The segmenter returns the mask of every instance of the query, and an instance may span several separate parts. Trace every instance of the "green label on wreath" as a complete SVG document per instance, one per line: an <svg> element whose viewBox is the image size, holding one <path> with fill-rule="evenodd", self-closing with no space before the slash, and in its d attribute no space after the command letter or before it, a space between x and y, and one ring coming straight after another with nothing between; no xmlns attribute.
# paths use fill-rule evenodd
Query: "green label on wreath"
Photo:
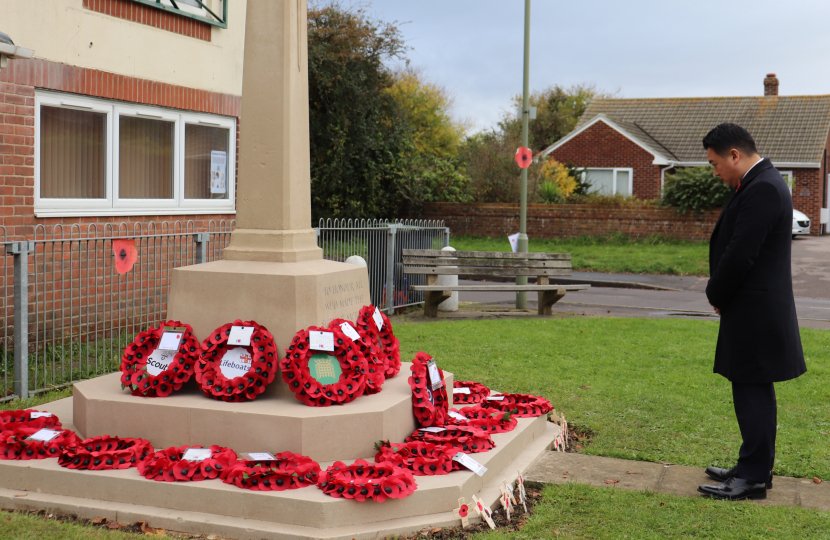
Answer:
<svg viewBox="0 0 830 540"><path fill-rule="evenodd" d="M308 367L309 373L315 380L324 385L329 385L338 382L342 373L340 364L336 357L323 353L319 353L313 355L309 360Z"/></svg>

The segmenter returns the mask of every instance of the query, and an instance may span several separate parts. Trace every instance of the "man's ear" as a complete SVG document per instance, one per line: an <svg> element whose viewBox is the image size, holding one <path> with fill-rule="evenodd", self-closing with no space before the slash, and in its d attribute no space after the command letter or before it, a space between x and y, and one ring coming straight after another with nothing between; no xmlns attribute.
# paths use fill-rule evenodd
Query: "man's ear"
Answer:
<svg viewBox="0 0 830 540"><path fill-rule="evenodd" d="M737 163L741 158L741 153L736 149L731 149L729 153L730 158L733 163Z"/></svg>

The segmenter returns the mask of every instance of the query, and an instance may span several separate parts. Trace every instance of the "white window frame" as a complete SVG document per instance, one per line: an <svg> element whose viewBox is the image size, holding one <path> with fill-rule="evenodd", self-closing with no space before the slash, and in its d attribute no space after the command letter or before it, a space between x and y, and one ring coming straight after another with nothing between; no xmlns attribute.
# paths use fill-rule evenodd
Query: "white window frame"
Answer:
<svg viewBox="0 0 830 540"><path fill-rule="evenodd" d="M69 94L61 94L50 92L35 92L35 175L34 212L36 217L116 216L207 214L235 214L235 188L237 123L235 118L195 112L124 103ZM40 165L40 114L42 105L69 108L106 114L105 155L105 197L100 199L41 198ZM122 199L118 198L119 178L119 119L121 115L143 117L174 122L173 194L171 199ZM227 164L228 169L227 180L228 197L224 199L184 199L185 137L185 124L199 124L228 129L229 133Z"/></svg>
<svg viewBox="0 0 830 540"><path fill-rule="evenodd" d="M608 170L613 171L613 191L612 195L616 195L618 191L617 188L617 173L621 171L627 171L629 174L629 192L622 195L633 196L633 168L623 168L601 167L585 167L586 171L582 175L583 182L586 180L588 171L601 170Z"/></svg>
<svg viewBox="0 0 830 540"><path fill-rule="evenodd" d="M793 184L793 171L791 170L783 171L785 170L779 170L779 172L784 179L787 184L791 194L792 195L794 185Z"/></svg>

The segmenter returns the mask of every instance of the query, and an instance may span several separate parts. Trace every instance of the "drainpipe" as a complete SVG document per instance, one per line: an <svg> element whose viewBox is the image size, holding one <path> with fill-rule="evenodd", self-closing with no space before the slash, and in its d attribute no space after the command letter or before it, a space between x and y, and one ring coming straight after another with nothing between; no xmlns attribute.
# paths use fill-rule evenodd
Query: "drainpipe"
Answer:
<svg viewBox="0 0 830 540"><path fill-rule="evenodd" d="M667 167L661 169L661 186L660 193L662 197L665 178L665 173L666 171L675 167L676 162L672 162L670 161L668 166L665 166Z"/></svg>

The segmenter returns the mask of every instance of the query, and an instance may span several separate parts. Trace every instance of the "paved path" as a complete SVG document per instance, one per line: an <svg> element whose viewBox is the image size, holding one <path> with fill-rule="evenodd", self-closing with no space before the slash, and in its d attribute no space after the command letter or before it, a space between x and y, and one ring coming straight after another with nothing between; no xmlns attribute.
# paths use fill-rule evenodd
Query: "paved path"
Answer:
<svg viewBox="0 0 830 540"><path fill-rule="evenodd" d="M717 482L706 476L701 468L591 456L573 453L547 452L534 463L525 475L525 481L530 484L559 484L573 482L608 488L657 492L682 496L700 496L696 488L701 484L716 484ZM769 490L767 499L753 502L763 505L774 505L795 506L826 511L830 509L830 486L826 483L816 484L813 480L774 476L773 489Z"/></svg>

